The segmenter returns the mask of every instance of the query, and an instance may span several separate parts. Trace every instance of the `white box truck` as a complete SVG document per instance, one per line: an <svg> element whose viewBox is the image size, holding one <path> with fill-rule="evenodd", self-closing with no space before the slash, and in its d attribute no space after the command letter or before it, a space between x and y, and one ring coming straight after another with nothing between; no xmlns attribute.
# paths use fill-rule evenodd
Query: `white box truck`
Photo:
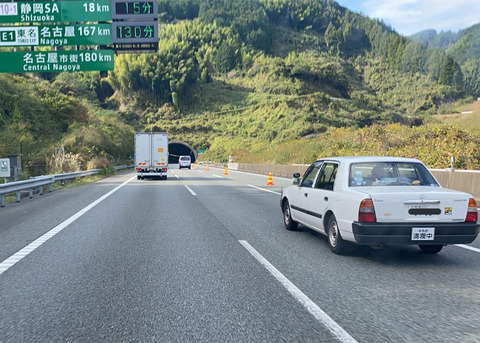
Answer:
<svg viewBox="0 0 480 343"><path fill-rule="evenodd" d="M168 163L169 154L168 147L168 134L163 132L163 133L154 132L152 133L136 133L135 140L135 159L137 178L138 180L151 177L152 178L156 178L167 179Z"/></svg>

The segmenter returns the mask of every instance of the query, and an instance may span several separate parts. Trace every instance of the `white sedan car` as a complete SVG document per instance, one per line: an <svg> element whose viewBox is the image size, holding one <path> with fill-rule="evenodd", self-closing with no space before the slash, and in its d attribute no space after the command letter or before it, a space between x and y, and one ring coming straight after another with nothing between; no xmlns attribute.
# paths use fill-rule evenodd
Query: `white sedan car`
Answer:
<svg viewBox="0 0 480 343"><path fill-rule="evenodd" d="M294 174L294 185L282 190L281 201L285 225L288 230L295 230L299 223L328 236L328 243L332 251L337 254L348 252L350 243L380 247L387 245L418 245L423 252L432 254L437 253L447 244L470 244L478 237L480 226L477 222L477 208L475 199L469 194L448 189L442 188L423 163L415 159L388 157L340 157L321 159L312 164L301 179L299 174Z"/></svg>

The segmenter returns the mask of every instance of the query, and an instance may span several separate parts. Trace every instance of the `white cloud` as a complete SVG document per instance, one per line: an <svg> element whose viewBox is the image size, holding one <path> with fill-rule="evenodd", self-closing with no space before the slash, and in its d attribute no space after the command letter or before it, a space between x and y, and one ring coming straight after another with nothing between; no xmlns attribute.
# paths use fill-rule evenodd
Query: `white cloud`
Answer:
<svg viewBox="0 0 480 343"><path fill-rule="evenodd" d="M366 14L371 17L382 19L400 33L405 35L409 35L425 29L433 28L439 31L445 31L450 30L455 31L469 27L480 22L480 0L367 0L362 4Z"/></svg>

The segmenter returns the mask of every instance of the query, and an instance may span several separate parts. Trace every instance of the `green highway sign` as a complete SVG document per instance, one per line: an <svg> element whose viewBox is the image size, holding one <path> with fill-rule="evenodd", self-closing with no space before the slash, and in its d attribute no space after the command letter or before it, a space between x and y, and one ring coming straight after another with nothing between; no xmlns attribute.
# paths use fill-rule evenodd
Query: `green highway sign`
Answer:
<svg viewBox="0 0 480 343"><path fill-rule="evenodd" d="M28 2L0 2L0 23L44 23L67 22L104 21L109 21L112 19L111 10L111 0L85 1L75 1L54 1L46 2L42 1Z"/></svg>
<svg viewBox="0 0 480 343"><path fill-rule="evenodd" d="M0 53L0 72L4 73L45 72L58 72L81 71L106 71L114 69L114 52L111 50L87 50L85 51L60 51L10 52Z"/></svg>
<svg viewBox="0 0 480 343"><path fill-rule="evenodd" d="M77 24L75 25L55 25L33 26L14 26L10 27L0 26L0 47L5 46L57 46L80 45L110 45L113 43L112 34L112 24Z"/></svg>

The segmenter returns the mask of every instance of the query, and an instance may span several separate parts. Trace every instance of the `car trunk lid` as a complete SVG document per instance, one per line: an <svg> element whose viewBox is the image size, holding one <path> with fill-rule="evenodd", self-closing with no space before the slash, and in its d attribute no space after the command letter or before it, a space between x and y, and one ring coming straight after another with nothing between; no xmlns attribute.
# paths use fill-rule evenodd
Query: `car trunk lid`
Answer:
<svg viewBox="0 0 480 343"><path fill-rule="evenodd" d="M436 187L420 186L388 186L381 188L381 192L378 188L370 187L362 190L370 195L373 201L377 222L423 222L427 223L434 222L463 222L466 218L470 196L468 194Z"/></svg>

